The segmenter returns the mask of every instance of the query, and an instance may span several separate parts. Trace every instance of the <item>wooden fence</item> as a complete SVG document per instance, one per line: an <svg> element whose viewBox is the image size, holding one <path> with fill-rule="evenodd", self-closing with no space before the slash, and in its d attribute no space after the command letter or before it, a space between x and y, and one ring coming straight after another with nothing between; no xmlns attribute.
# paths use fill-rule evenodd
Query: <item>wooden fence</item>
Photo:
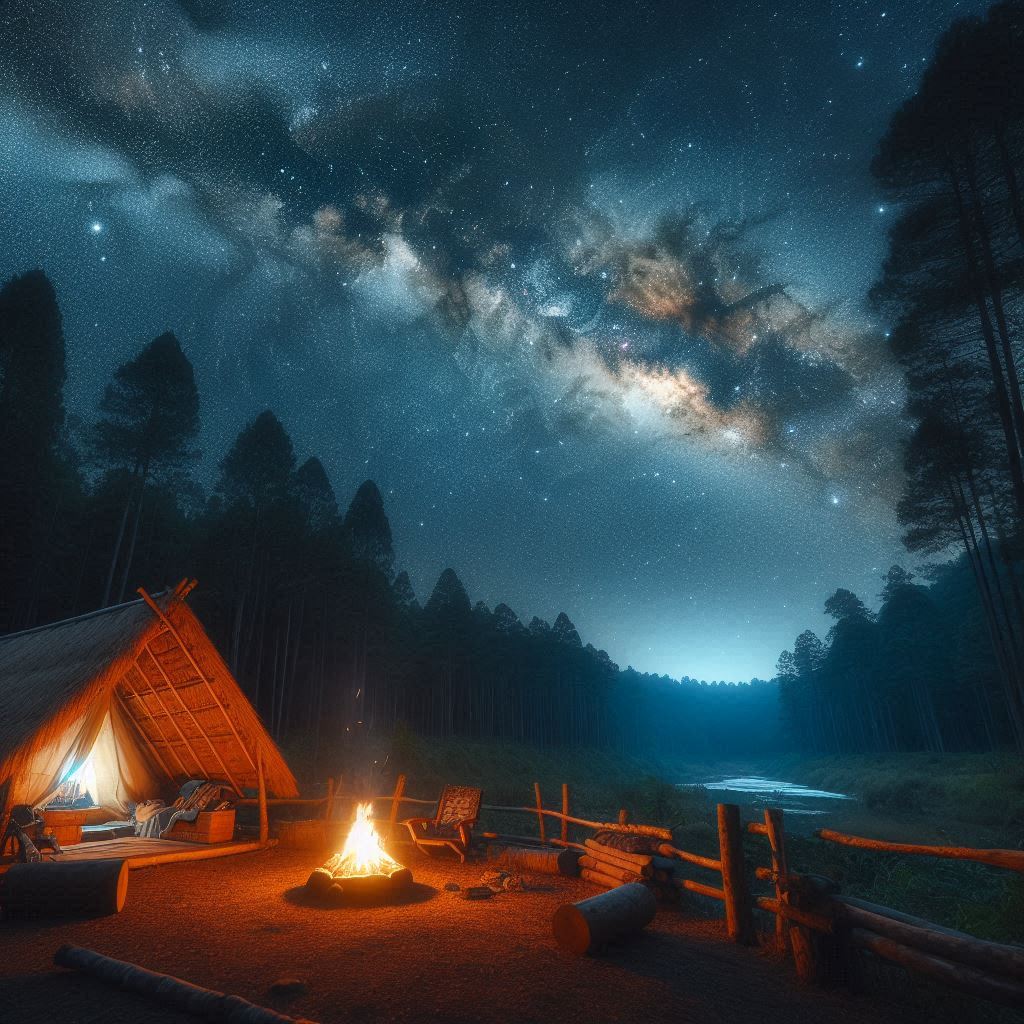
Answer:
<svg viewBox="0 0 1024 1024"><path fill-rule="evenodd" d="M776 936L782 948L791 951L799 977L804 981L856 980L858 951L868 951L881 959L958 990L1018 1008L1024 1007L1024 947L986 941L889 908L842 894L832 880L793 871L787 861L783 811L766 808L763 822L748 823L747 833L768 838L772 866L755 868L756 877L774 883L775 898L760 897L755 904L776 915ZM824 841L864 850L969 861L1024 873L1024 851L979 849L887 842L821 828L814 835Z"/></svg>
<svg viewBox="0 0 1024 1024"><path fill-rule="evenodd" d="M829 879L793 870L787 850L784 814L781 809L765 808L764 819L742 826L738 805L717 804L718 858L676 848L669 830L631 822L628 810L620 810L616 821L606 823L572 815L569 786L562 784L560 810L545 808L539 783L534 783L533 806L481 805L484 813L520 815L536 821L537 836L483 831L483 838L583 850L587 847L571 839L570 828L633 833L659 839L656 853L713 874L715 884L689 878L679 879L677 887L723 903L728 937L746 945L757 942L754 908L774 915L774 939L792 957L799 978L808 983L855 979L860 950L961 991L1016 1007L1024 1007L1024 947L990 942L870 902L842 895L837 884ZM309 799L265 799L240 801L261 806L261 835L265 835L268 804L318 807L326 820L335 820L341 807L368 800L388 807L387 817L375 817L390 841L403 841L396 831L402 806L436 807L437 800L405 796L406 776L399 775L393 792L368 798L346 794L329 779L324 797ZM820 840L858 849L970 861L1024 874L1024 851L893 843L822 829L813 834ZM744 842L746 834L767 839L770 864L754 868L753 877L772 884L773 896L751 896Z"/></svg>

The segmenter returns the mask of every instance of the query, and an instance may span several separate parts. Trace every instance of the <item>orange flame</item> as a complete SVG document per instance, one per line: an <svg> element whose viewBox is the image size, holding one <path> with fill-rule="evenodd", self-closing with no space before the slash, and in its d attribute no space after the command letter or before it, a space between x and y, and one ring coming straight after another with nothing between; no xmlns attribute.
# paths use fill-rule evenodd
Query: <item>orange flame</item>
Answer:
<svg viewBox="0 0 1024 1024"><path fill-rule="evenodd" d="M372 803L362 803L357 806L355 817L341 852L333 857L326 866L336 876L354 876L380 874L390 874L402 867L384 849L372 822Z"/></svg>

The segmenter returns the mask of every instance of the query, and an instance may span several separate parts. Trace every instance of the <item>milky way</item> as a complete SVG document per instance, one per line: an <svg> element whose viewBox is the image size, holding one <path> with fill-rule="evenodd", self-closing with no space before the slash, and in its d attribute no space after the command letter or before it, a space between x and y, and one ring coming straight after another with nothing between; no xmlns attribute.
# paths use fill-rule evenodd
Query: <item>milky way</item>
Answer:
<svg viewBox="0 0 1024 1024"><path fill-rule="evenodd" d="M892 508L900 487L903 388L863 296L877 270L892 212L878 202L866 166L889 114L912 92L936 37L968 4L430 4L346 5L246 0L48 3L12 0L0 15L0 184L3 276L40 264L54 279L66 318L70 411L87 420L112 369L155 334L173 328L196 366L203 397L205 480L243 422L268 405L283 419L301 456L320 455L343 502L364 477L376 478L385 494L399 552L422 600L445 565L455 566L474 599L506 601L525 618L568 612L584 636L624 665L714 679L770 675L777 654L805 625L820 626L823 598L841 584L874 602L881 574L900 554Z"/></svg>

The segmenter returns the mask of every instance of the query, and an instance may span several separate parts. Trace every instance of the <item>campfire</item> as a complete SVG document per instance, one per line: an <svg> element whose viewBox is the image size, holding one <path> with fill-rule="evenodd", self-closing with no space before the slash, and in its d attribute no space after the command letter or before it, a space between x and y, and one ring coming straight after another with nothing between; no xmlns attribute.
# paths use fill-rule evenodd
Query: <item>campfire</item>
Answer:
<svg viewBox="0 0 1024 1024"><path fill-rule="evenodd" d="M319 901L332 904L356 902L375 902L388 899L412 884L412 872L392 858L383 847L372 822L372 804L364 803L357 806L354 820L341 851L333 856L322 866L313 871L306 884L307 891Z"/></svg>

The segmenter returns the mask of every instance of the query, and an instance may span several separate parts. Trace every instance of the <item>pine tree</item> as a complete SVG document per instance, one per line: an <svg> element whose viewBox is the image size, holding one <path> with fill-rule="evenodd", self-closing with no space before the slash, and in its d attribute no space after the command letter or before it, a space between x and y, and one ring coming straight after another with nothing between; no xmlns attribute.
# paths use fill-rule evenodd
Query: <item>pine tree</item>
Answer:
<svg viewBox="0 0 1024 1024"><path fill-rule="evenodd" d="M559 642L574 647L582 648L582 641L576 628L564 611L559 613L552 628L553 636Z"/></svg>
<svg viewBox="0 0 1024 1024"><path fill-rule="evenodd" d="M93 445L97 460L109 472L119 474L124 479L125 501L112 552L102 603L123 600L132 568L147 486L153 478L166 485L175 483L174 477L192 465L199 455L191 445L199 431L199 398L192 366L174 334L168 331L150 342L135 358L119 366L100 403L101 417L95 427ZM119 565L121 569L120 585L115 588L115 579Z"/></svg>
<svg viewBox="0 0 1024 1024"><path fill-rule="evenodd" d="M394 554L391 529L384 507L383 499L374 481L368 479L359 487L350 504L344 520L344 528L348 537L354 557L375 567L389 579L393 575Z"/></svg>
<svg viewBox="0 0 1024 1024"><path fill-rule="evenodd" d="M64 419L63 388L65 377L65 350L61 316L52 283L40 269L8 280L0 291L0 503L4 524L0 534L0 632L26 626L25 615L31 604L31 595L56 511L55 495L59 473L57 447Z"/></svg>
<svg viewBox="0 0 1024 1024"><path fill-rule="evenodd" d="M319 458L311 457L295 471L294 491L306 514L309 527L316 533L339 521L339 514L335 494L325 470Z"/></svg>

